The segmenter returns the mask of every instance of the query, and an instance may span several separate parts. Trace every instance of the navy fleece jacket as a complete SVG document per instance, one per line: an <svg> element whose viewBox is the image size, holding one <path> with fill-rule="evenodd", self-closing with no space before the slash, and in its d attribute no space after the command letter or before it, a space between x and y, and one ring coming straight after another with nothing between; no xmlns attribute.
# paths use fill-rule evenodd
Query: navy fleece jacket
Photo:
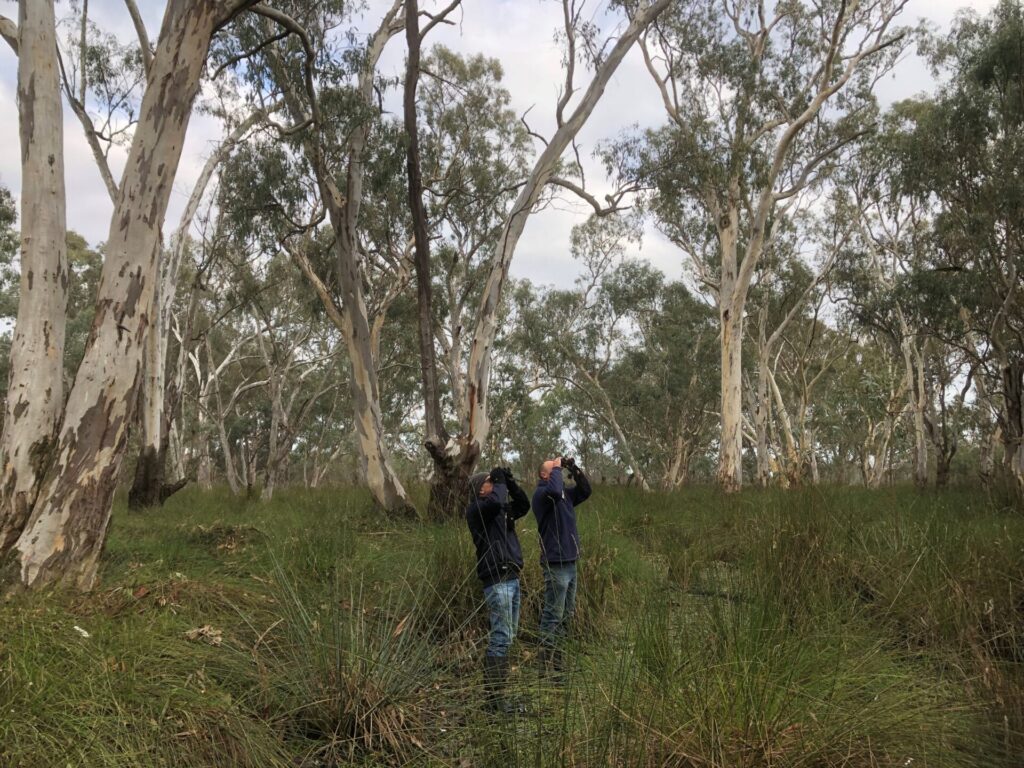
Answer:
<svg viewBox="0 0 1024 768"><path fill-rule="evenodd" d="M515 521L529 512L529 500L516 483L496 483L488 495L471 499L466 509L465 517L477 551L477 574L485 587L516 577L523 567L523 559L520 545L515 529Z"/></svg>
<svg viewBox="0 0 1024 768"><path fill-rule="evenodd" d="M533 495L532 506L537 522L540 538L542 563L563 564L575 562L580 556L579 540L576 522L575 507L588 499L591 494L590 483L582 471L578 469L574 477L575 487L565 488L562 468L554 467L547 480L540 481Z"/></svg>

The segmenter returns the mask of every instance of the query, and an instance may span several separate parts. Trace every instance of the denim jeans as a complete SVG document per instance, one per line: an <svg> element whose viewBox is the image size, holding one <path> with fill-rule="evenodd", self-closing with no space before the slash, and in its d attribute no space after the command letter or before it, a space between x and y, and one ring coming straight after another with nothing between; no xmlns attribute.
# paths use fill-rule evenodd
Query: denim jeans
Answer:
<svg viewBox="0 0 1024 768"><path fill-rule="evenodd" d="M521 595L520 583L518 578L506 581L498 582L484 588L484 597L489 612L490 628L489 640L486 652L487 656L502 657L507 656L512 643L516 636L520 617Z"/></svg>
<svg viewBox="0 0 1024 768"><path fill-rule="evenodd" d="M544 598L539 628L542 643L551 647L567 636L570 623L575 611L575 603L577 588L577 569L575 562L566 564L543 564L545 587Z"/></svg>

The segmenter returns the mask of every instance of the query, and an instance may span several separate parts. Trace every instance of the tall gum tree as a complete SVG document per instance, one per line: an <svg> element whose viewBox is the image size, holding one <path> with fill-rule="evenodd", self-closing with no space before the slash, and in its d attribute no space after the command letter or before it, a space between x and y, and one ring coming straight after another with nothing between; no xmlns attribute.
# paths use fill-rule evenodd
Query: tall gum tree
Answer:
<svg viewBox="0 0 1024 768"><path fill-rule="evenodd" d="M457 430L464 418L467 340L489 264L503 222L516 196L517 186L528 173L529 133L510 106L511 96L502 86L502 70L498 61L480 56L463 57L436 45L423 66L423 82L418 90L417 111L423 115L416 132L421 134L422 172L426 201L424 218L429 229L432 262L430 267L434 298L429 313L418 289L418 308L422 350L425 326L430 332L430 343L436 345L440 362L425 360L426 376L440 366L451 412L440 430L425 429L423 443L432 458L436 457L428 517L446 517L460 510L465 493L460 465L448 459L449 427Z"/></svg>
<svg viewBox="0 0 1024 768"><path fill-rule="evenodd" d="M875 81L892 67L905 42L905 34L892 26L907 0L830 0L824 3L790 2L769 9L762 0L742 0L724 4L714 0L674 4L640 39L647 67L661 94L668 119L667 126L617 143L609 153L609 165L628 175L636 175L653 193L652 206L660 227L687 255L697 280L714 295L718 307L721 336L721 428L718 479L725 491L736 491L742 486L742 346L747 298L754 274L772 238L775 220L806 206L806 192L822 184L832 171L836 155L866 131L875 110L871 91Z"/></svg>
<svg viewBox="0 0 1024 768"><path fill-rule="evenodd" d="M435 463L456 461L465 475L471 471L487 441L490 428L488 405L493 348L499 325L502 294L508 279L508 273L517 245L530 215L540 199L546 185L553 182L562 156L594 110L608 83L626 54L651 23L671 5L670 0L655 0L634 6L628 24L616 41L599 60L590 81L575 107L565 115L575 92L573 77L575 53L570 50L566 72L566 83L556 110L557 128L536 160L501 229L481 296L469 349L463 412L465 416L458 436L434 455ZM575 5L565 3L566 26L570 39Z"/></svg>
<svg viewBox="0 0 1024 768"><path fill-rule="evenodd" d="M110 226L91 336L66 403L54 453L32 512L12 551L17 575L6 574L28 588L55 582L91 588L108 526L113 495L126 444L127 430L136 401L157 273L160 232L192 109L213 34L236 14L255 4L248 0L181 0L168 3L147 81L147 85Z"/></svg>
<svg viewBox="0 0 1024 768"><path fill-rule="evenodd" d="M7 550L19 536L29 516L48 463L63 404L63 366L68 280L61 92L57 61L54 4L52 0L21 0L17 27L5 19L5 34L18 56L18 99L22 176L21 205L20 296L10 355L10 373L0 448L0 554Z"/></svg>
<svg viewBox="0 0 1024 768"><path fill-rule="evenodd" d="M933 41L934 65L950 77L934 99L906 106L908 119L900 177L907 192L935 205L934 233L935 253L913 276L914 296L921 297L914 313L925 321L931 333L959 347L976 370L976 389L981 402L995 402L1006 475L1024 497L1024 311L1021 299L1024 288L1024 184L1024 97L1024 7L1019 0L1001 0L985 18L965 12L945 39Z"/></svg>
<svg viewBox="0 0 1024 768"><path fill-rule="evenodd" d="M343 336L350 361L350 390L362 475L377 503L391 515L410 516L416 512L391 462L381 411L380 384L374 345L379 335L371 324L364 287L363 254L359 231L368 138L378 107L375 98L376 67L388 41L404 30L403 2L395 0L370 38L354 73L345 71L345 66L332 63L332 74L339 79L354 74L355 87L319 83L314 71L317 55L327 53L322 19L299 17L269 11L262 35L269 40L279 28L286 30L301 42L297 47L266 45L266 67L281 95L293 126L285 132L301 136L301 148L316 180L320 201L334 234L335 278L340 300L336 299L327 282L300 249L287 249ZM332 99L344 90L352 111L336 118L346 124L347 134L339 140L336 124L325 120L319 88L329 89Z"/></svg>

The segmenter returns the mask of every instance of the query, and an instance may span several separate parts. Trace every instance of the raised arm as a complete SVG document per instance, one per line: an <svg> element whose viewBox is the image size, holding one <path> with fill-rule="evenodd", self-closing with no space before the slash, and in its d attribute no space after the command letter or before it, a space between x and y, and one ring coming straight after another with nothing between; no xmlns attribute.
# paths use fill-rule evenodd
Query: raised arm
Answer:
<svg viewBox="0 0 1024 768"><path fill-rule="evenodd" d="M526 515L530 510L530 500L523 490L514 479L508 479L508 490L510 501L509 521L511 526L512 521L519 519Z"/></svg>
<svg viewBox="0 0 1024 768"><path fill-rule="evenodd" d="M548 479L541 484L546 495L556 498L561 498L564 493L564 483L563 472L560 466L556 466L551 469Z"/></svg>
<svg viewBox="0 0 1024 768"><path fill-rule="evenodd" d="M503 483L495 483L491 492L485 496L477 498L470 502L470 508L483 519L488 521L492 519L500 513L504 505L508 504L509 498L509 494L507 486Z"/></svg>
<svg viewBox="0 0 1024 768"><path fill-rule="evenodd" d="M592 490L589 480L581 469L577 467L573 472L573 479L575 482L575 487L569 491L570 498L574 506L581 504L591 496Z"/></svg>

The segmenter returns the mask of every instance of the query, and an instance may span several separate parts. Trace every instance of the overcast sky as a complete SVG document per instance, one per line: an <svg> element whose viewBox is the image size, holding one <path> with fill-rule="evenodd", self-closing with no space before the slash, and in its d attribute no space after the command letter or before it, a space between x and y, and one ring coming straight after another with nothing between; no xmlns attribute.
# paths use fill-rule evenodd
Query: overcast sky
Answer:
<svg viewBox="0 0 1024 768"><path fill-rule="evenodd" d="M458 26L437 28L431 35L431 44L440 43L464 53L483 52L501 60L514 108L521 114L531 107L531 126L545 134L553 123L554 104L562 78L559 50L552 36L561 23L561 6L557 0L464 0L462 11L455 16ZM635 48L625 59L578 139L587 158L597 143L633 125L650 126L663 122L660 98ZM112 207L76 118L65 105L65 158L68 226L84 235L91 244L106 240ZM569 283L576 271L568 252L570 228L585 217L587 208L573 204L535 214L526 226L511 272L544 283ZM15 97L17 60L8 46L0 44L0 182L17 196L20 188L19 145ZM222 132L213 119L196 115L191 122L168 213L168 221L176 222L204 160ZM880 86L879 95L885 104L935 87L924 65L911 53ZM994 6L996 0L909 0L902 23L911 24L923 17L946 29L958 9L967 6L983 12ZM100 26L127 41L135 37L122 0L90 0L90 15ZM681 255L653 231L645 237L641 254L674 278L682 272ZM158 35L164 0L138 0L153 40ZM398 74L402 68L404 36L393 39L382 61L383 72ZM362 26L370 30L391 2L369 0ZM587 160L588 182L600 193L604 177L598 164ZM0 0L0 14L17 19L17 2ZM124 154L112 159L116 175L121 170ZM58 15L68 13L68 2L58 2ZM420 5L427 10L443 3L423 0Z"/></svg>

